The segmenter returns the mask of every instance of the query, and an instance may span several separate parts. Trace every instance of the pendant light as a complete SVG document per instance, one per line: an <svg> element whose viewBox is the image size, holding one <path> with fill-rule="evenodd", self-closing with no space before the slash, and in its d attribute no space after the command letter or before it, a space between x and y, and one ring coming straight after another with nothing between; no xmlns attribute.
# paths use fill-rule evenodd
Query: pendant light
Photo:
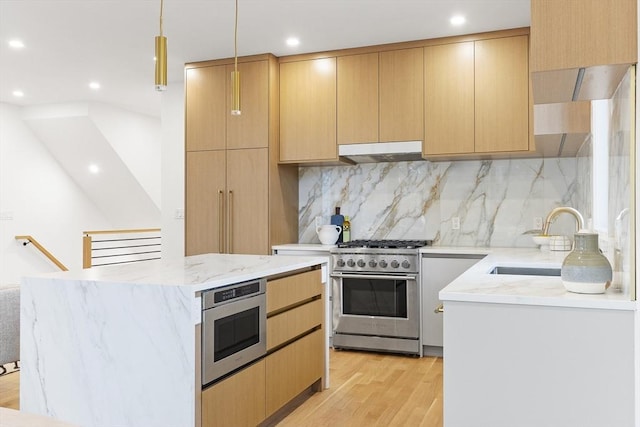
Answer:
<svg viewBox="0 0 640 427"><path fill-rule="evenodd" d="M163 35L163 0L160 0L160 35L155 37L155 56L156 60L155 67L155 89L158 91L165 91L167 87L167 39Z"/></svg>
<svg viewBox="0 0 640 427"><path fill-rule="evenodd" d="M231 80L232 90L231 94L232 98L231 105L231 115L241 115L240 96L240 75L237 68L237 43L238 21L238 0L235 0L235 14L234 37L234 70L231 74Z"/></svg>

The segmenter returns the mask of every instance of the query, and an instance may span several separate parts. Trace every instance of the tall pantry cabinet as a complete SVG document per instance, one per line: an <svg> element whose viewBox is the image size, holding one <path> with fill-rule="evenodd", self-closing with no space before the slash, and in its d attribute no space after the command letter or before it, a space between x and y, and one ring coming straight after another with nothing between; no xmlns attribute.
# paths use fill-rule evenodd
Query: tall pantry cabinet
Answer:
<svg viewBox="0 0 640 427"><path fill-rule="evenodd" d="M298 182L297 167L288 165L278 166L278 68L276 58L270 54L237 59L241 82L241 116L231 116L231 72L233 68L233 59L218 60L187 64L185 79L185 146L186 150L185 205L185 255L209 253L269 254L272 245L297 241L297 228Z"/></svg>

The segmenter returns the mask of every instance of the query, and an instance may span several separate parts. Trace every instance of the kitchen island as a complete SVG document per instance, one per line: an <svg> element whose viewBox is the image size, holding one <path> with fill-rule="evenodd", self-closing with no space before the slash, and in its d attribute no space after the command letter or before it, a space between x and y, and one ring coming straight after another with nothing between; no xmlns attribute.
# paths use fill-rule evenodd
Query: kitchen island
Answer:
<svg viewBox="0 0 640 427"><path fill-rule="evenodd" d="M444 419L446 427L475 425L508 426L602 426L637 427L640 423L639 393L640 359L640 327L638 303L625 294L610 288L605 294L590 295L570 293L565 290L559 277L536 276L536 270L560 268L567 252L545 252L527 249L492 249L487 249L487 256L456 279L439 293L444 305ZM528 275L491 274L496 267L529 268Z"/></svg>
<svg viewBox="0 0 640 427"><path fill-rule="evenodd" d="M201 410L202 386L200 364L201 293L206 290L260 278L277 279L320 268L322 280L326 284L326 258L304 257L206 254L170 260L161 260L23 278L21 290L21 384L20 389L21 411L50 416L82 426L197 426L201 424ZM325 371L327 361L321 348ZM217 417L223 418L229 414L221 413Z"/></svg>

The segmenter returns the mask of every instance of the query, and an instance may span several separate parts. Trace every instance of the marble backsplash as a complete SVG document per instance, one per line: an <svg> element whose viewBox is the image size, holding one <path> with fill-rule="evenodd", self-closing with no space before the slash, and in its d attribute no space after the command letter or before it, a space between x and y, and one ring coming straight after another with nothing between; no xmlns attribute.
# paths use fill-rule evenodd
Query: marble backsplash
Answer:
<svg viewBox="0 0 640 427"><path fill-rule="evenodd" d="M320 215L326 224L336 206L340 206L342 214L351 216L352 238L407 239L433 239L436 245L492 247L511 247L534 246L530 237L521 233L534 228L534 218L544 218L551 209L558 206L584 206L589 203L579 199L586 193L579 190L577 158L555 158L551 159L524 159L481 161L434 162L424 161L367 164L325 167L301 167L299 187L299 242L304 243L319 243L315 230L315 218ZM552 233L572 235L576 225L571 217L561 218L552 227ZM453 217L459 218L460 229L452 229Z"/></svg>

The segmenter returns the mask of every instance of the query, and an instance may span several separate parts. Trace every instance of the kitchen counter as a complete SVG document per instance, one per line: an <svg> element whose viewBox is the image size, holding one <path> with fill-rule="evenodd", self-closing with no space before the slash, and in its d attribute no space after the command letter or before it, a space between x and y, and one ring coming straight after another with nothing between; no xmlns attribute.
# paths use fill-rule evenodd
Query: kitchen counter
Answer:
<svg viewBox="0 0 640 427"><path fill-rule="evenodd" d="M201 317L200 291L253 279L278 275L318 265L322 266L326 282L326 257L317 257L208 254L169 260L161 260L56 273L22 279L21 290L21 411L50 416L82 426L138 426L143 425L166 426L195 426L200 422L197 413L200 399L199 332Z"/></svg>
<svg viewBox="0 0 640 427"><path fill-rule="evenodd" d="M280 254L284 254L286 255L288 251L299 252L326 252L328 255L331 249L337 247L337 245L310 244L299 244L288 244L276 245L272 246L272 250Z"/></svg>
<svg viewBox="0 0 640 427"><path fill-rule="evenodd" d="M486 253L487 256L445 287L438 295L442 301L456 301L549 306L583 308L596 308L622 310L636 310L636 302L630 300L629 296L610 288L603 294L579 294L566 291L559 277L488 274L495 266L520 266L544 268L560 268L564 259L570 252L542 251L537 249L521 248L451 248L433 246L421 249L421 254L437 253L472 254Z"/></svg>

